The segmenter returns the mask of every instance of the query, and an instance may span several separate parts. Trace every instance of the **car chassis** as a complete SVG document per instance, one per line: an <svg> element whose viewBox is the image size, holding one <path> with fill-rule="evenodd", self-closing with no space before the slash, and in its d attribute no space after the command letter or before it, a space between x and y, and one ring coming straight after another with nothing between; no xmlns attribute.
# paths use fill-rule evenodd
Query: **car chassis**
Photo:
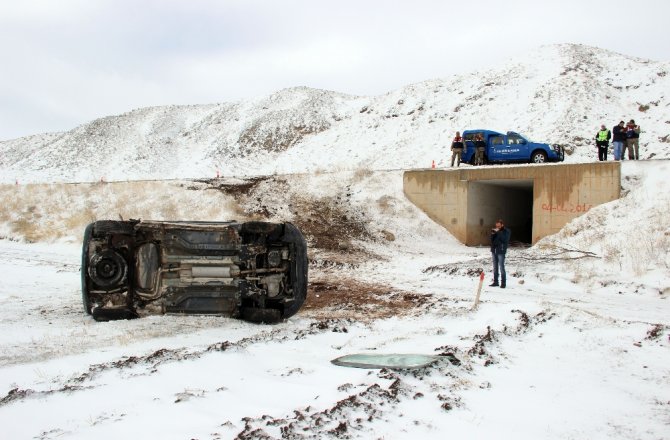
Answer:
<svg viewBox="0 0 670 440"><path fill-rule="evenodd" d="M307 251L304 237L292 223L246 222L218 222L120 221L102 220L90 224L85 230L82 253L82 294L84 309L98 321L136 318L144 315L169 313L186 314L213 314L233 317L255 322L278 322L295 314L305 301L307 288Z"/></svg>

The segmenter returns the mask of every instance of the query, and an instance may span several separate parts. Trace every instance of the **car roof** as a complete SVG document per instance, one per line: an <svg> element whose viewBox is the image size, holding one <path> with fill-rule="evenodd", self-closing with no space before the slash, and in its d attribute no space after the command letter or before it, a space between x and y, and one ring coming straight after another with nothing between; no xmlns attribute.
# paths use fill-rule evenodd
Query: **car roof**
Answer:
<svg viewBox="0 0 670 440"><path fill-rule="evenodd" d="M482 129L471 129L463 131L463 135L473 133L481 133L486 136L497 135L498 135L502 136L503 134L492 130Z"/></svg>

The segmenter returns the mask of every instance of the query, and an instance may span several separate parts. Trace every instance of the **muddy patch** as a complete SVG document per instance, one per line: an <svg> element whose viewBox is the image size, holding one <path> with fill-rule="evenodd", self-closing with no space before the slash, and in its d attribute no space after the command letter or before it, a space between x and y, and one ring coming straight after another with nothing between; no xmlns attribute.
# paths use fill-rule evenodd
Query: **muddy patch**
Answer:
<svg viewBox="0 0 670 440"><path fill-rule="evenodd" d="M306 317L315 318L347 319L359 321L367 321L395 316L411 315L425 309L431 300L430 296L395 289L387 285L375 284L346 279L347 280L317 280L309 283L307 299L300 312Z"/></svg>

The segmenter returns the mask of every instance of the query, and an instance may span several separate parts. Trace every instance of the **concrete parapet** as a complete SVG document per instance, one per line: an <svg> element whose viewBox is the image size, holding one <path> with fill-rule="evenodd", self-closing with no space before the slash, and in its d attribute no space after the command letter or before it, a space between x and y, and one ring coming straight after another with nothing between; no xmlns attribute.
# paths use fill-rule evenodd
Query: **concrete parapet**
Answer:
<svg viewBox="0 0 670 440"><path fill-rule="evenodd" d="M506 224L513 232L513 239L530 243L534 243L543 237L558 232L566 223L596 206L620 198L620 162L595 162L597 163L494 166L451 169L429 169L406 171L402 177L405 196L425 212L432 219L447 229L458 239L468 245L486 245L489 241L489 230L498 218L504 219Z"/></svg>

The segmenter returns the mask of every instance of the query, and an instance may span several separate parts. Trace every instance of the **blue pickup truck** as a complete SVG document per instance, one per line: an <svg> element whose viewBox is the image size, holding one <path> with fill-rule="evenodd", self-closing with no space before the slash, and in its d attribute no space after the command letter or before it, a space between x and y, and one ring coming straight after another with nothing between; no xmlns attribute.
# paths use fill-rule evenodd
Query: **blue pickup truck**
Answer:
<svg viewBox="0 0 670 440"><path fill-rule="evenodd" d="M531 163L560 162L564 160L564 151L563 147L557 145L551 146L545 143L537 143L530 141L519 134L511 131L504 134L489 130L481 130L467 130L463 132L463 136L465 143L465 148L462 157L462 161L466 163L474 164L475 149L474 144L474 139L476 134L481 134L483 139L486 143L486 147L484 163L530 162Z"/></svg>

